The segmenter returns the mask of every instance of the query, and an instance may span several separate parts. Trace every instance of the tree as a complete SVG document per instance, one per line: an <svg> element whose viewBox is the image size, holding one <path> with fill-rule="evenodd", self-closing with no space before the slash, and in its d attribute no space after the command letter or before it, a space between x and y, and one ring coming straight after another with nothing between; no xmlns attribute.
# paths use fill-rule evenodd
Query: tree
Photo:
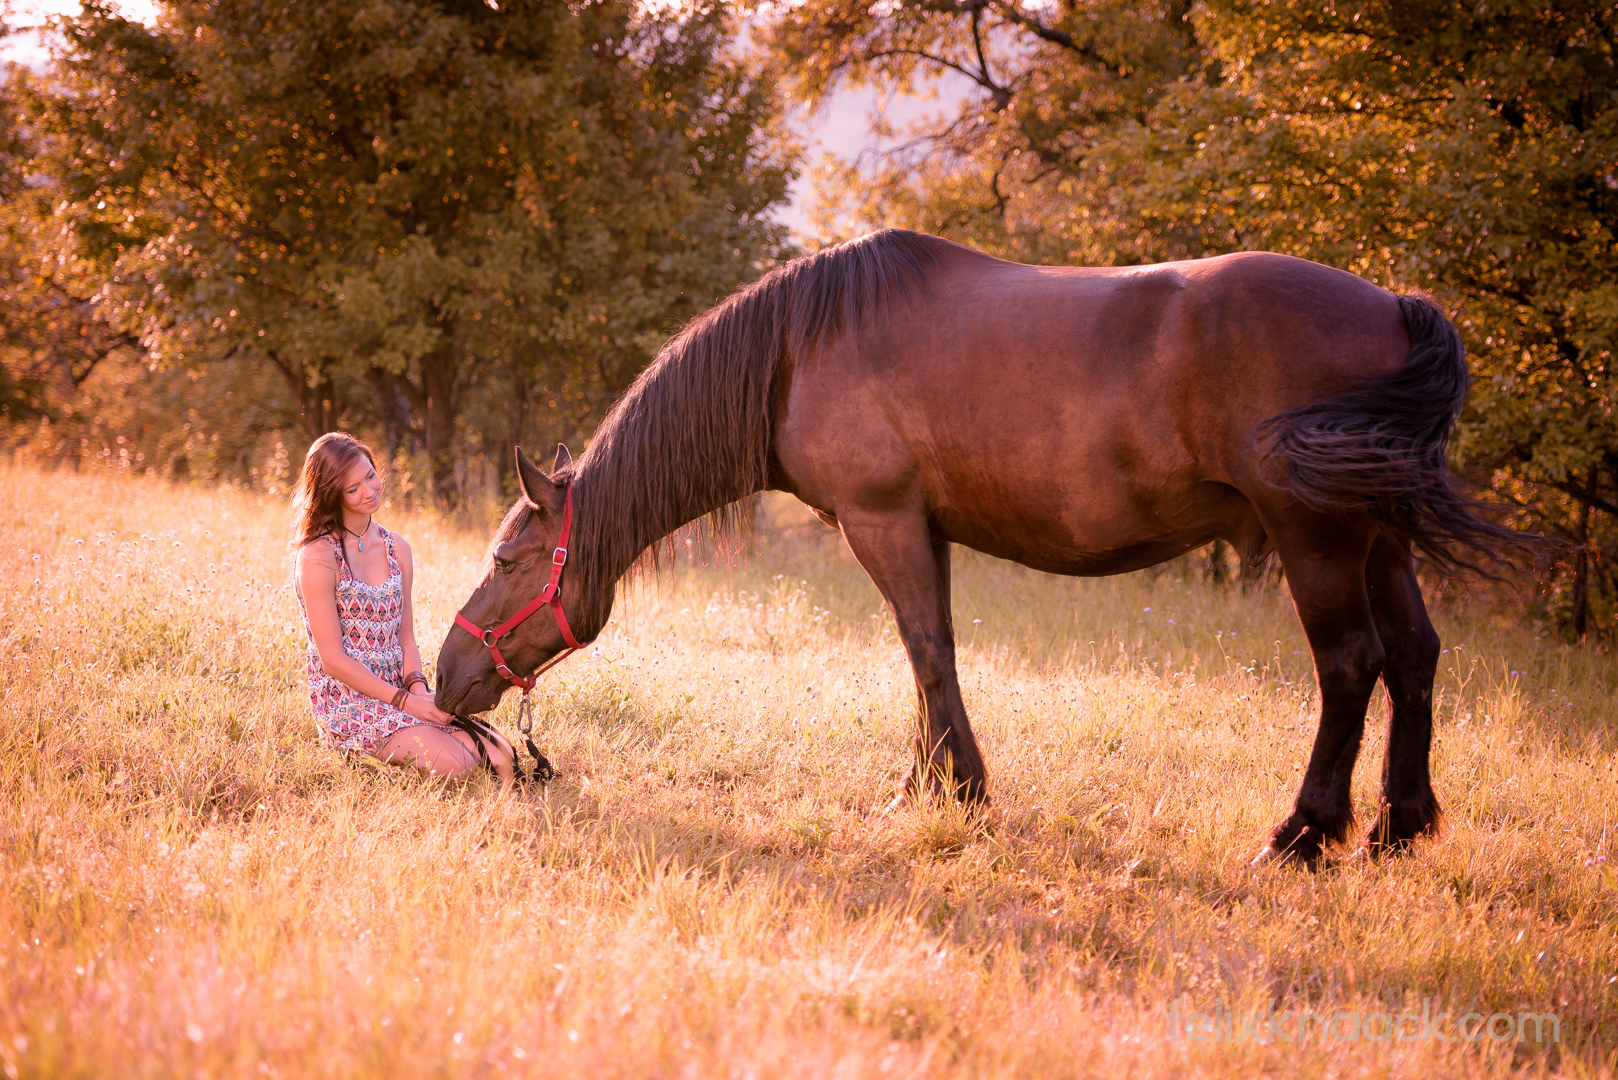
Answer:
<svg viewBox="0 0 1618 1080"><path fill-rule="evenodd" d="M962 74L976 85L957 115L920 131L903 152L870 174L848 171L853 196L840 208L858 221L926 227L1029 262L1132 263L1265 247L1342 266L1396 290L1429 289L1457 310L1478 379L1457 448L1462 468L1514 507L1519 524L1569 540L1575 553L1551 585L1551 600L1576 635L1613 622L1618 528L1618 430L1613 421L1618 129L1617 8L1607 3L1362 2L1218 0L1196 5L1075 0L1036 6L993 0L903 2L878 8L848 0L812 0L784 13L774 45L782 64L812 96L845 79L911 89L942 70Z"/></svg>
<svg viewBox="0 0 1618 1080"><path fill-rule="evenodd" d="M34 172L38 141L23 119L11 86L0 87L0 416L13 424L56 415L60 407L111 353L139 346L134 336L95 320L90 296L74 262L53 261L46 237L52 226L52 186Z"/></svg>
<svg viewBox="0 0 1618 1080"><path fill-rule="evenodd" d="M720 6L657 17L626 3L337 2L188 0L170 5L156 29L129 23L94 3L62 26L70 41L52 82L34 89L33 111L54 139L55 172L65 193L59 212L73 247L105 270L104 301L138 323L163 364L231 355L277 371L294 397L306 440L341 423L371 425L394 450L420 446L435 498L452 500L465 456L482 448L502 463L540 409L580 425L631 379L671 327L773 261L785 236L765 215L791 179L791 146L769 138L780 117L775 96L729 55L730 15Z"/></svg>

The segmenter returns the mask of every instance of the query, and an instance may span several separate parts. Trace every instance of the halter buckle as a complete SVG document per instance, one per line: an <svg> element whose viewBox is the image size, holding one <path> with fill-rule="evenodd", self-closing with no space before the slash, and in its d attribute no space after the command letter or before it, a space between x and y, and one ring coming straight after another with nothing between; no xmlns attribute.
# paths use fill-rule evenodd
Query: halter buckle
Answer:
<svg viewBox="0 0 1618 1080"><path fill-rule="evenodd" d="M558 546L553 552L552 561L554 566L559 567L564 566L568 557L568 548Z"/></svg>

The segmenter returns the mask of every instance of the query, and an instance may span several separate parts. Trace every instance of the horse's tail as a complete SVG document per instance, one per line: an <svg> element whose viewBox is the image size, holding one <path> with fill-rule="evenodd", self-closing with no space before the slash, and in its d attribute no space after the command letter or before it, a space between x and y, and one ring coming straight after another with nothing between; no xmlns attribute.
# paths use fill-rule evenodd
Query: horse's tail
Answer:
<svg viewBox="0 0 1618 1080"><path fill-rule="evenodd" d="M1445 572L1480 568L1463 553L1469 549L1495 561L1508 551L1524 551L1531 536L1481 520L1476 514L1480 504L1457 493L1450 484L1446 460L1448 442L1471 384L1463 344L1455 327L1434 302L1423 294L1398 297L1410 342L1409 360L1401 369L1363 382L1344 392L1275 416L1259 427L1258 437L1269 440L1268 454L1285 460L1286 487L1306 505L1322 512L1367 514L1393 538L1422 553Z"/></svg>

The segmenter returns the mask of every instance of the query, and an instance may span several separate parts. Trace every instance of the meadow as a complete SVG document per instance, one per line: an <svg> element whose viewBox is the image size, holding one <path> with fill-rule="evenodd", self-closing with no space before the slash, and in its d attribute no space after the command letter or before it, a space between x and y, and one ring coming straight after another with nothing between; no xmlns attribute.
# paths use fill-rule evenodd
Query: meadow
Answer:
<svg viewBox="0 0 1618 1080"><path fill-rule="evenodd" d="M1435 779L1445 830L1402 860L1337 862L1316 873L1248 864L1290 803L1314 733L1319 698L1283 585L1248 592L1201 582L1192 562L1109 580L1058 580L961 552L954 596L963 688L989 766L995 809L977 821L946 805L881 813L907 762L915 691L889 616L838 538L789 499L769 499L755 552L737 564L685 564L628 588L600 641L544 679L536 736L561 773L548 788L504 790L482 778L458 787L346 761L316 742L304 679L303 634L289 584L284 501L106 473L55 473L0 466L0 1058L5 1076L656 1077L1398 1076L1611 1075L1618 1065L1618 718L1611 653L1569 644L1456 586L1434 605L1446 650L1436 689ZM408 535L416 552L418 633L428 659L477 576L485 535L474 525L390 510L378 519ZM1380 690L1354 785L1362 823L1370 819L1381 762Z"/></svg>

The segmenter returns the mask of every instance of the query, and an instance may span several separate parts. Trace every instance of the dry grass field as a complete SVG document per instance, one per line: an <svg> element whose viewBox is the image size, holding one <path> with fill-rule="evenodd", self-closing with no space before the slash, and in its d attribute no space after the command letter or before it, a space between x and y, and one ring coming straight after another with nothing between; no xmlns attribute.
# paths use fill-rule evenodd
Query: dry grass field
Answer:
<svg viewBox="0 0 1618 1080"><path fill-rule="evenodd" d="M879 813L906 762L914 691L889 616L837 538L790 501L770 501L758 553L737 567L684 568L630 590L598 645L553 672L539 692L539 739L563 774L545 791L451 786L347 763L313 738L281 502L131 478L46 473L0 468L0 1063L6 1076L748 1077L1379 1076L1611 1075L1618 1057L1618 715L1611 655L1558 644L1508 620L1465 610L1461 589L1442 605L1435 776L1447 829L1409 858L1303 872L1247 866L1292 796L1315 729L1316 693L1284 589L1256 595L1201 584L1182 569L1101 581L1056 580L963 553L956 596L964 691L989 763L996 811L980 824L947 807ZM416 548L420 638L429 657L474 579L483 537L433 518L386 515ZM1373 719L1355 789L1368 820L1381 761L1380 724Z"/></svg>

